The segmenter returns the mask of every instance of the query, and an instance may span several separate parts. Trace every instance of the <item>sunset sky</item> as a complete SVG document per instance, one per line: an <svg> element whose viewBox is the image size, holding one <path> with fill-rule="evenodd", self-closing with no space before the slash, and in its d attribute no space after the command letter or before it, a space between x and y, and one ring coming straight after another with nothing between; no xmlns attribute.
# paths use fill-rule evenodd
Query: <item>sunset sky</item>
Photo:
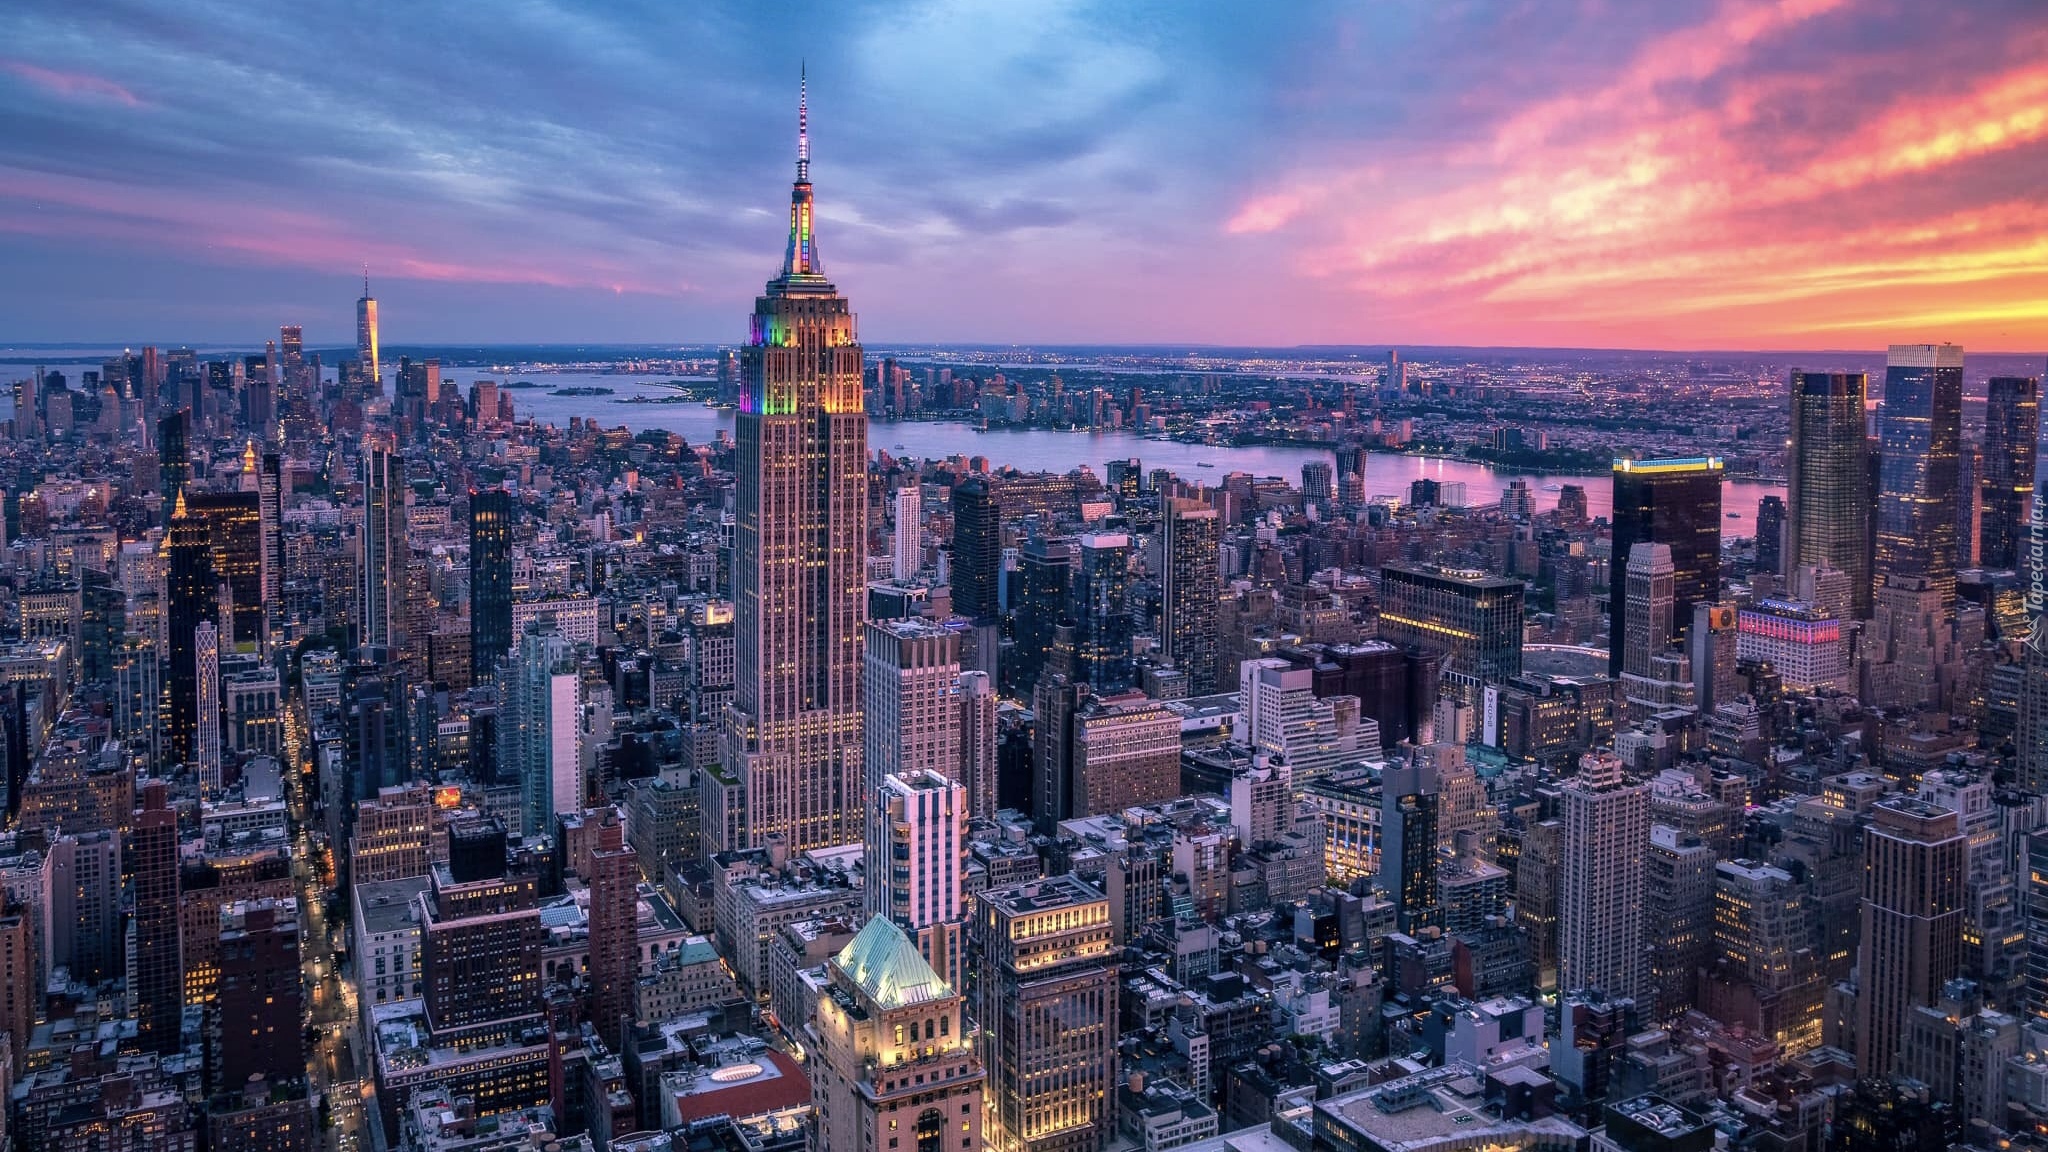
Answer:
<svg viewBox="0 0 2048 1152"><path fill-rule="evenodd" d="M867 341L1543 345L1652 348L1870 348L1896 341L1952 340L1980 350L2048 350L2048 19L2039 0L1590 0L1586 2L1160 3L431 3L10 0L0 18L0 340L243 341L301 322L312 340L349 340L361 264L370 264L388 341L736 341L758 287L779 262L793 152L797 68L808 66L822 259L859 311Z"/></svg>

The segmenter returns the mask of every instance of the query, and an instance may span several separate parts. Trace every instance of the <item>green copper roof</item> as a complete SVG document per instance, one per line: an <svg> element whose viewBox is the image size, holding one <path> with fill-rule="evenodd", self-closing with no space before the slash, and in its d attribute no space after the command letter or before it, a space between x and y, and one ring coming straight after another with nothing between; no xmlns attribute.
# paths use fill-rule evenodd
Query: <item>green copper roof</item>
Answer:
<svg viewBox="0 0 2048 1152"><path fill-rule="evenodd" d="M884 1010L890 1010L952 995L952 990L931 967L905 932L886 916L875 916L835 958L836 965L866 994Z"/></svg>

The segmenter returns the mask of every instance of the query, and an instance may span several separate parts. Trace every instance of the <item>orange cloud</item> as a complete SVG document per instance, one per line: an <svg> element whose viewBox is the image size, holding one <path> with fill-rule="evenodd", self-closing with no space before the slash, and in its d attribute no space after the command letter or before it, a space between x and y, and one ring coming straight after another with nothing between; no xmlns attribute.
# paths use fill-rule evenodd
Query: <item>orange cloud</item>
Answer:
<svg viewBox="0 0 2048 1152"><path fill-rule="evenodd" d="M1980 169L2048 143L2048 65L1987 63L1987 75L1972 87L1871 104L1852 69L1772 69L1767 62L1775 37L1843 6L1843 0L1733 1L1707 23L1654 39L1607 84L1545 100L1504 120L1477 146L1426 147L1382 168L1419 175L1409 183L1382 181L1373 197L1350 195L1363 176L1319 170L1259 191L1224 220L1225 234L1305 245L1294 252L1297 273L1311 282L1372 298L1381 324L1410 324L1435 339L1501 343L1585 340L1587 332L1652 334L1667 346L1786 344L1804 335L1858 330L1966 328L2007 347L2048 342L2048 208L1985 184ZM1403 339L1397 329L1356 338Z"/></svg>

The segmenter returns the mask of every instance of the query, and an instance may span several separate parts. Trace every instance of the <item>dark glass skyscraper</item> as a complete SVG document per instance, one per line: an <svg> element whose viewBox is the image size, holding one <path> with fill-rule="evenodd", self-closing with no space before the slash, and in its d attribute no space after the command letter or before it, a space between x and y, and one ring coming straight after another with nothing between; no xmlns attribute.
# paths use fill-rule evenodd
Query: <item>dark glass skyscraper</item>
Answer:
<svg viewBox="0 0 2048 1152"><path fill-rule="evenodd" d="M1875 550L1876 577L1922 576L1940 593L1945 613L1953 613L1957 546L1958 461L1964 352L1960 345L1892 345L1888 357L1884 401L1879 424L1880 447Z"/></svg>
<svg viewBox="0 0 2048 1152"><path fill-rule="evenodd" d="M1867 618L1871 607L1868 465L1869 448L1865 428L1866 377L1860 373L1811 373L1794 371L1790 376L1791 442L1788 454L1788 503L1782 575L1804 565L1839 569L1848 575L1854 615Z"/></svg>
<svg viewBox="0 0 2048 1152"><path fill-rule="evenodd" d="M166 584L167 678L169 710L165 726L166 752L173 764L190 763L194 757L198 701L196 652L194 634L201 623L217 621L217 583L206 521L190 513L182 490L174 501L166 545L168 557Z"/></svg>
<svg viewBox="0 0 2048 1152"><path fill-rule="evenodd" d="M1076 679L1087 682L1098 695L1109 695L1130 689L1136 680L1131 650L1132 629L1128 603L1130 538L1123 533L1093 533L1080 537L1080 561L1073 590L1073 618L1077 623Z"/></svg>
<svg viewBox="0 0 2048 1152"><path fill-rule="evenodd" d="M1786 503L1777 495L1766 495L1759 502L1755 543L1756 570L1783 575L1783 535L1786 523Z"/></svg>
<svg viewBox="0 0 2048 1152"><path fill-rule="evenodd" d="M176 814L168 806L165 786L157 781L144 788L142 810L135 816L133 834L135 986L130 993L135 997L139 1038L146 1051L169 1053L181 1051L182 975L180 968L180 864Z"/></svg>
<svg viewBox="0 0 2048 1152"><path fill-rule="evenodd" d="M512 579L510 553L512 506L510 493L500 488L470 493L470 590L471 664L472 684L481 684L493 680L498 661L512 648Z"/></svg>
<svg viewBox="0 0 2048 1152"><path fill-rule="evenodd" d="M742 351L741 395L736 422L737 457L733 570L737 677L726 733L725 766L743 780L749 846L780 836L792 852L860 839L860 788L863 733L860 688L867 536L867 417L864 410L862 353L848 301L824 275L814 239L806 101L800 99L797 161L784 266L756 301L748 345Z"/></svg>
<svg viewBox="0 0 2048 1152"><path fill-rule="evenodd" d="M187 495L188 511L204 523L214 578L229 590L233 631L229 646L238 649L255 650L263 636L265 605L263 597L262 548L263 544L259 492L239 491L234 492L195 492Z"/></svg>
<svg viewBox="0 0 2048 1152"><path fill-rule="evenodd" d="M1069 591L1073 581L1072 544L1065 539L1034 537L1027 540L1020 551L1012 626L1014 638L1013 659L1005 664L1013 692L1030 694L1042 674L1060 622L1067 617Z"/></svg>
<svg viewBox="0 0 2048 1152"><path fill-rule="evenodd" d="M962 616L978 620L996 617L1000 612L999 582L1002 577L1002 551L999 506L986 478L969 477L953 488L950 502L953 516L952 583L954 609Z"/></svg>
<svg viewBox="0 0 2048 1152"><path fill-rule="evenodd" d="M1682 627L1690 624L1694 603L1718 599L1720 583L1721 487L1724 466L1718 457L1665 460L1616 460L1613 466L1612 545L1610 564L1610 674L1621 672L1627 627L1627 570L1631 548L1642 542L1669 545L1674 568L1673 619Z"/></svg>
<svg viewBox="0 0 2048 1152"><path fill-rule="evenodd" d="M160 417L157 430L157 448L159 460L159 486L167 524L170 510L191 477L188 438L189 415L183 408Z"/></svg>
<svg viewBox="0 0 2048 1152"><path fill-rule="evenodd" d="M409 558L404 497L405 473L403 460L389 443L373 438L364 442L362 453L364 492L359 599L361 618L359 645L385 647L395 654L404 651L406 635L406 587Z"/></svg>
<svg viewBox="0 0 2048 1152"><path fill-rule="evenodd" d="M2035 497L2034 477L2039 429L2039 379L2032 377L1992 377L1987 384L1986 422L1979 479L1980 507L1979 564L1990 569L2016 569L2020 564L2032 502Z"/></svg>

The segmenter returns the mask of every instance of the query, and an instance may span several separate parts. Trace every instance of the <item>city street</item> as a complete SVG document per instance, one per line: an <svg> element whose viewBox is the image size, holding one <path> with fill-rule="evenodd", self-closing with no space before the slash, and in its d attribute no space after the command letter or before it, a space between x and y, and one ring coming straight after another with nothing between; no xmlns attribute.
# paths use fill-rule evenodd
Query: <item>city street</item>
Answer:
<svg viewBox="0 0 2048 1152"><path fill-rule="evenodd" d="M309 778L310 760L300 717L295 709L286 709L283 735L287 761L291 765L294 873L301 917L301 957L309 1026L319 1033L306 1052L311 1092L328 1100L333 1122L321 1131L326 1152L357 1152L375 1142L364 1128L369 1120L364 1093L364 1054L353 984L335 962L335 951L348 935L346 923L329 923L325 898L332 889L333 873L309 829L313 824L310 800L317 792Z"/></svg>

